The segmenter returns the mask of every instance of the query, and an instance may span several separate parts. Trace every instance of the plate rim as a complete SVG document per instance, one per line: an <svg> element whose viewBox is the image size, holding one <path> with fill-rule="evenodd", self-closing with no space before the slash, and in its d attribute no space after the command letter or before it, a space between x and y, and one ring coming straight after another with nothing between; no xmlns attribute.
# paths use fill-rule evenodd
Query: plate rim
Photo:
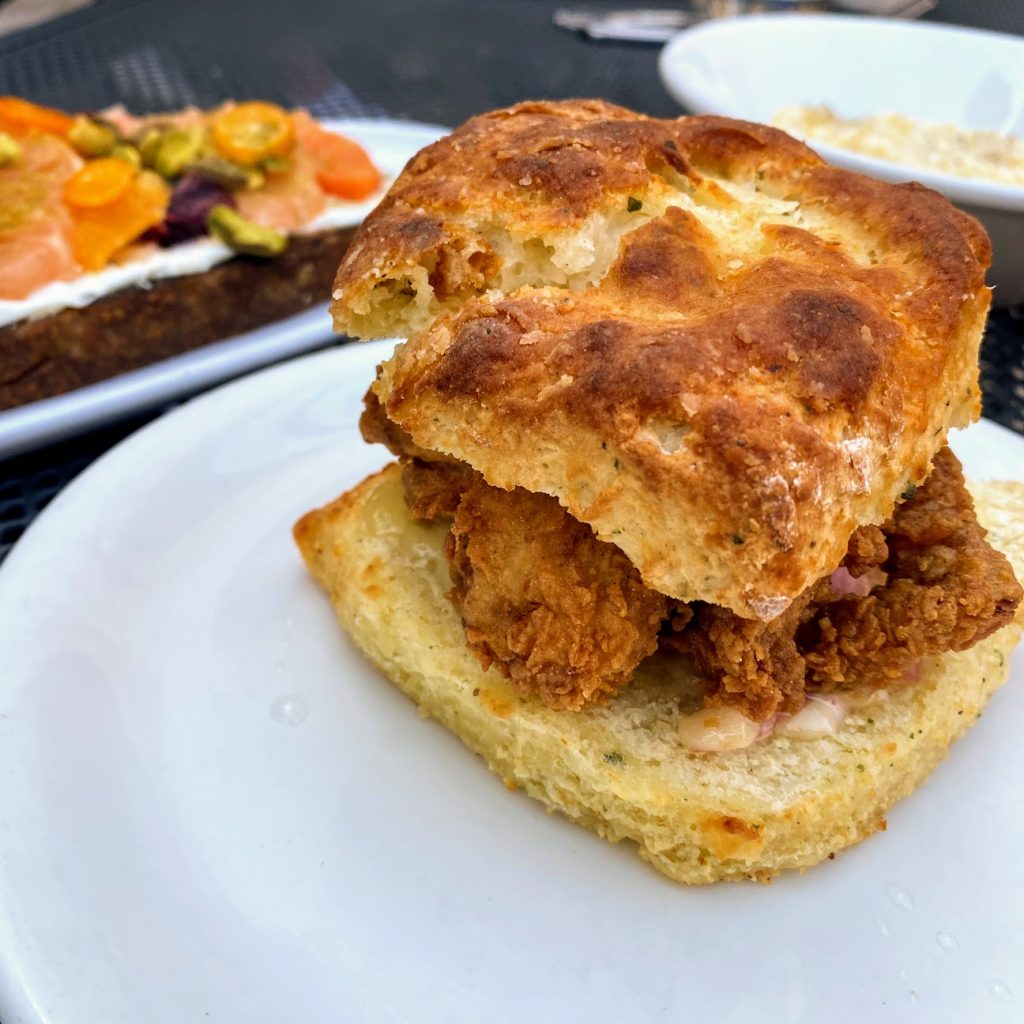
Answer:
<svg viewBox="0 0 1024 1024"><path fill-rule="evenodd" d="M835 25L874 28L898 34L964 36L988 39L1019 50L1024 61L1024 38L992 30L939 22L927 22L845 13L764 13L726 17L700 22L675 34L660 51L658 59L659 76L665 89L675 101L698 114L743 117L741 113L716 100L714 95L685 81L686 51L710 37L728 36L738 28L741 32L756 31L760 25L806 27ZM942 193L958 202L993 209L1024 213L1024 186L957 177L927 168L918 168L845 149L807 137L797 136L832 163L891 181L917 181Z"/></svg>

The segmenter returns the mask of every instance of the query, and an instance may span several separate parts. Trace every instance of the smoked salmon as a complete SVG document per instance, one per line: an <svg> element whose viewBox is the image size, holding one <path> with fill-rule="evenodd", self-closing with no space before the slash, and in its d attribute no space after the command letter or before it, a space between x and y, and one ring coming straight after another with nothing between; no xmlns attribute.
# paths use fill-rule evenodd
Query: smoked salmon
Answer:
<svg viewBox="0 0 1024 1024"><path fill-rule="evenodd" d="M287 245L287 236L308 229L332 203L365 199L380 186L380 173L358 143L322 128L306 111L292 111L264 101L227 103L212 111L194 109L138 117L119 105L95 114L68 114L13 97L0 97L0 132L6 133L6 150L0 150L0 300L17 301L54 282L70 280L122 260L141 239L168 247L211 234L211 211L223 207L231 212L233 232L219 224L216 234L237 252L271 258ZM274 244L253 248L251 237L268 228ZM217 201L203 205L194 202L197 183Z"/></svg>
<svg viewBox="0 0 1024 1024"><path fill-rule="evenodd" d="M0 169L0 299L15 300L24 298L50 282L73 279L82 272L74 256L71 243L72 221L61 197L65 184L84 163L68 144L54 135L30 134L20 138L21 154L16 161Z"/></svg>

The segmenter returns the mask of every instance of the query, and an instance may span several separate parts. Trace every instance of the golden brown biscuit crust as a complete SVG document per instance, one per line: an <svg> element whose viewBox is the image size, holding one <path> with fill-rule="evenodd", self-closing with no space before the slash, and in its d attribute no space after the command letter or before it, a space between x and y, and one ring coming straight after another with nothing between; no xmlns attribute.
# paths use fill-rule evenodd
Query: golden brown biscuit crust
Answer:
<svg viewBox="0 0 1024 1024"><path fill-rule="evenodd" d="M852 224L863 220L881 243L907 252L936 288L927 295L906 296L915 314L948 327L959 317L962 292L975 290L990 259L989 241L978 224L920 185L891 186L825 165L813 151L781 131L764 125L711 116L655 120L598 99L526 103L475 117L413 158L360 230L336 277L333 311L339 330L354 330L372 292L392 280L407 285L402 272L422 264L441 308L495 286L500 264L509 262L504 241L533 242L579 226L621 200L665 197L682 188L710 206L729 201L718 183L754 179L765 194L798 196L804 203L826 207Z"/></svg>
<svg viewBox="0 0 1024 1024"><path fill-rule="evenodd" d="M824 165L811 150L775 129L719 118L648 119L605 103L526 103L475 119L413 160L359 236L338 273L335 314L342 325L433 320L384 367L376 388L388 414L423 447L452 454L480 470L491 484L555 494L572 513L625 551L650 587L675 597L726 605L742 615L769 619L839 561L856 526L885 521L905 486L922 481L949 428L978 416L977 347L989 297L982 281L990 250L981 228L935 193L916 185L893 186ZM375 306L383 282L402 286ZM610 255L600 256L602 238L612 238Z"/></svg>

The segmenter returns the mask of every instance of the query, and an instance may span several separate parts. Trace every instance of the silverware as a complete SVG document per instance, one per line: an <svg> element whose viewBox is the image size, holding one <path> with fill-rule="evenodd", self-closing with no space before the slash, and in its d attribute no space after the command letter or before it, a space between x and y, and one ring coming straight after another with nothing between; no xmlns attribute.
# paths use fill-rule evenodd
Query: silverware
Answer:
<svg viewBox="0 0 1024 1024"><path fill-rule="evenodd" d="M921 16L933 10L937 5L937 0L917 0L908 4L889 16L894 18L913 19Z"/></svg>
<svg viewBox="0 0 1024 1024"><path fill-rule="evenodd" d="M716 13L715 2L708 2L702 10L684 9L625 9L606 11L561 8L555 11L552 22L560 28L583 33L592 39L650 43L664 43L679 31ZM935 8L937 0L908 0L895 6L892 0L877 0L879 14L888 18L915 19ZM722 3L720 13L739 13L750 4L734 1ZM858 12L871 13L870 0L861 0L856 5ZM822 3L817 9L827 6ZM840 3L831 6L844 6Z"/></svg>
<svg viewBox="0 0 1024 1024"><path fill-rule="evenodd" d="M553 16L554 25L567 29L581 32L593 39L606 39L639 42L663 42L698 19L693 13L685 10L665 10L643 9L608 11L601 12L575 9L558 9Z"/></svg>

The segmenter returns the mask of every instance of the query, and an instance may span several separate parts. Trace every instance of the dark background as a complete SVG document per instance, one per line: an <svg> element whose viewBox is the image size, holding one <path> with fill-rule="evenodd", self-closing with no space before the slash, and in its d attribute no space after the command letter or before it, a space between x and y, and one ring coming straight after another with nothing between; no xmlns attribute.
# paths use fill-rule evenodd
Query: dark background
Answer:
<svg viewBox="0 0 1024 1024"><path fill-rule="evenodd" d="M591 41L552 26L552 15L560 5L596 8L686 6L649 0L375 0L252 0L240 2L185 0L101 0L89 8L0 39L0 94L16 94L71 110L94 109L120 101L139 114L194 104L207 107L228 98L266 98L292 106L307 106L319 116L397 116L452 126L475 113L528 98L602 97L654 115L672 116L681 112L661 86L657 73L658 46ZM151 415L0 464L0 559L49 499L78 472ZM986 415L1024 434L1024 308L994 314L983 346L981 363ZM926 19L1024 34L1024 0L941 0ZM871 74L870 54L865 54L865 74Z"/></svg>
<svg viewBox="0 0 1024 1024"><path fill-rule="evenodd" d="M527 98L602 97L660 117L679 113L678 105L663 91L656 72L658 46L591 41L552 26L552 14L561 6L599 9L686 7L685 0L670 4L655 0L334 0L252 0L243 3L214 0L102 0L92 7L0 41L0 89L65 108L87 109L121 101L137 112L150 112L191 102L206 106L228 98L257 96L292 105L328 105L347 94L368 112L453 125L473 114ZM1024 34L1024 0L943 0L924 18ZM871 74L870 55L865 55L865 74Z"/></svg>

